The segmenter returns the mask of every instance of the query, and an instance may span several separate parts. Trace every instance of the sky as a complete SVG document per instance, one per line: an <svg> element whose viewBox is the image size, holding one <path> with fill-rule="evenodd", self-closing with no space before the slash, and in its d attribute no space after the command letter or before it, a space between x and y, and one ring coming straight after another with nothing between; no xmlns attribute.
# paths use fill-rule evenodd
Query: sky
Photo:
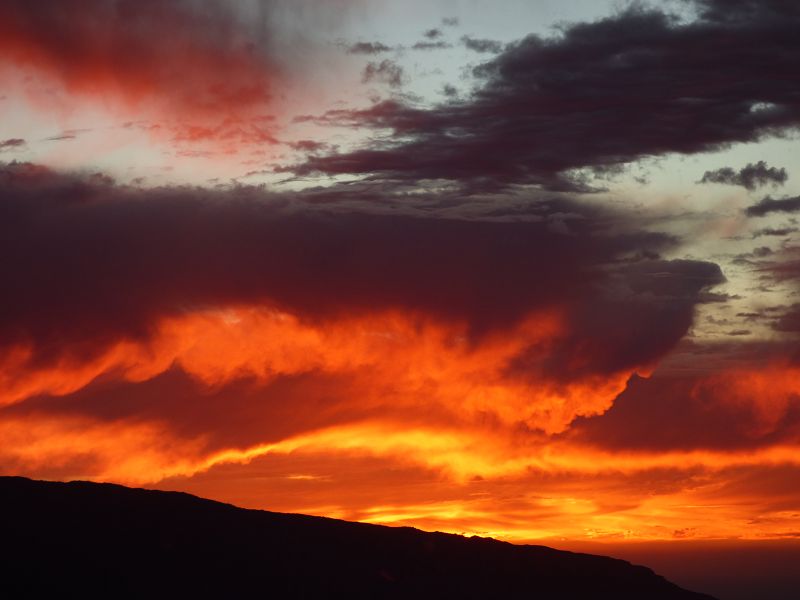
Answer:
<svg viewBox="0 0 800 600"><path fill-rule="evenodd" d="M800 6L789 0L673 0L664 2L415 0L173 0L6 0L0 4L0 252L0 473L59 480L84 479L183 491L244 506L570 547L596 543L622 554L643 544L773 544L788 548L800 538L800 245L800 79Z"/></svg>

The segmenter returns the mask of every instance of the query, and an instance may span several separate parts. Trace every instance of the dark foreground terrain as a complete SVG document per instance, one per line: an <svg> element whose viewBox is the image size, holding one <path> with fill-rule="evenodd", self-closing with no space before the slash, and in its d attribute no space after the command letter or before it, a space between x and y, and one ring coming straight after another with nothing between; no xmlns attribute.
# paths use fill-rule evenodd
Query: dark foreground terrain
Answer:
<svg viewBox="0 0 800 600"><path fill-rule="evenodd" d="M0 598L73 596L118 598L205 597L232 598L516 598L545 599L617 598L642 600L711 598L679 588L646 568L611 558L560 551L540 546L518 546L494 540L354 523L317 517L246 510L184 494L134 489L109 484L40 482L18 477L0 477Z"/></svg>

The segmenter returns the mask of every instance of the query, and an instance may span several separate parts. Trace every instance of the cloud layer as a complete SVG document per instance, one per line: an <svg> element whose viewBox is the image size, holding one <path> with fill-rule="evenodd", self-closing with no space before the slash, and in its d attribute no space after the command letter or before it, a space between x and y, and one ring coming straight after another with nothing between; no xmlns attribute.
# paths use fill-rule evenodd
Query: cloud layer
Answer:
<svg viewBox="0 0 800 600"><path fill-rule="evenodd" d="M169 111L229 114L267 102L273 92L273 83L278 77L277 66L266 52L265 43L243 27L239 16L227 5L216 2L183 0L166 5L155 2L134 2L126 0L57 1L29 2L11 0L0 7L0 46L4 62L37 70L59 81L69 93L116 96L118 101L141 105L156 102Z"/></svg>
<svg viewBox="0 0 800 600"><path fill-rule="evenodd" d="M313 157L293 169L299 174L355 174L404 181L447 179L497 188L526 182L556 189L581 189L569 172L584 167L601 168L669 153L690 154L718 149L732 143L754 141L800 124L800 107L793 75L800 53L794 34L800 20L797 8L788 3L726 2L724 12L716 2L701 2L699 19L684 23L656 9L634 8L596 22L568 25L559 36L547 38L532 35L507 47L496 58L474 69L482 81L471 98L424 109L402 101L387 101L365 110L331 112L327 118L387 130L401 141L339 154Z"/></svg>
<svg viewBox="0 0 800 600"><path fill-rule="evenodd" d="M76 172L26 162L0 165L0 472L42 477L108 480L188 490L244 505L499 536L515 540L581 538L796 537L800 430L796 223L798 200L787 170L770 166L775 149L756 147L747 166L741 156L695 157L689 179L653 189L626 171L626 163L659 156L663 169L675 167L671 155L694 155L782 135L786 144L800 119L798 10L793 3L703 0L682 5L694 15L680 17L638 4L597 21L560 26L554 34L501 42L480 36L449 37L459 19L438 15L391 40L373 31L330 32L321 54L314 23L359 2L212 2L11 2L0 6L0 75L21 83L8 114L17 110L30 82L63 98L86 117L105 103L135 117L120 130L163 126L186 153L230 152L247 175L225 183L198 167L190 170L192 185L120 184L88 158ZM114 136L87 128L61 127L58 135L10 131L0 143L4 157L44 155L38 145L85 148ZM418 67L414 42L432 61L473 60L457 91L435 67ZM280 103L318 117L298 117L284 142L272 135L276 107ZM753 190L786 184L785 198L748 199L744 191L695 185L712 182ZM133 157L151 161L126 147L108 158L122 181ZM333 79L348 92L311 110ZM236 183L287 176L272 187ZM425 88L444 91L446 102L424 99ZM597 192L594 181L613 182L613 191ZM297 80L300 100L282 85Z"/></svg>
<svg viewBox="0 0 800 600"><path fill-rule="evenodd" d="M750 163L738 171L730 167L725 167L712 171L706 171L699 183L716 183L740 186L746 189L751 190L768 185L779 186L785 184L788 178L788 174L784 168L769 167L763 160L756 163Z"/></svg>
<svg viewBox="0 0 800 600"><path fill-rule="evenodd" d="M269 448L291 448L308 443L337 449L345 438L360 447L377 435L390 441L384 452L391 457L416 436L429 440L431 465L460 477L495 469L468 450L491 430L525 432L531 439L564 431L576 417L605 413L633 372L647 373L686 333L706 289L724 280L714 263L660 259L657 254L677 242L664 234L645 232L623 214L566 199L539 200L511 218L494 207L477 214L458 204L433 212L354 205L345 187L339 199L316 205L318 191L276 193L242 186L219 191L191 188L138 189L115 185L108 177L67 175L29 164L10 164L0 171L3 255L19 257L4 264L0 277L15 283L2 298L2 428L12 443L2 456L5 468L79 470L119 480L140 481L202 471L218 463L261 455ZM152 446L152 436L175 439L168 449ZM502 465L509 448L493 450Z"/></svg>

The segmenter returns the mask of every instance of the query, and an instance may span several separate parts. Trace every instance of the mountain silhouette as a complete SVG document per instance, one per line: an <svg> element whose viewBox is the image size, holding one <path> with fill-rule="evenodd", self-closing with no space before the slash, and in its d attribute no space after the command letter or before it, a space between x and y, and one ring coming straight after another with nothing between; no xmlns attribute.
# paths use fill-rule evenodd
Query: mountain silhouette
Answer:
<svg viewBox="0 0 800 600"><path fill-rule="evenodd" d="M118 485L83 482L42 482L19 477L0 477L0 598L53 597L64 596L118 598L394 598L581 599L698 600L712 597L681 589L646 568L612 558L554 550L543 546L514 545L493 539L424 532L412 528L378 526L310 516L243 509L181 493L128 488Z"/></svg>

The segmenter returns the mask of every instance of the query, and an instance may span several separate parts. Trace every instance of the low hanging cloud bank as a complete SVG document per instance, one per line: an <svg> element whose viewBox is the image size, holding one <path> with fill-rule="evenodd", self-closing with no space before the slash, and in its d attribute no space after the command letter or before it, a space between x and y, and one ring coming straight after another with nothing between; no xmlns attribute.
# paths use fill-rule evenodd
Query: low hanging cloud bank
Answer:
<svg viewBox="0 0 800 600"><path fill-rule="evenodd" d="M706 289L724 280L718 266L711 263L659 259L657 253L677 243L666 235L641 231L622 214L564 199L532 203L527 214L511 219L495 211L479 217L454 207L431 213L356 209L346 201L312 205L313 193L278 194L251 187L217 191L188 188L135 189L116 185L106 177L65 175L32 165L11 163L0 170L1 252L18 258L0 266L2 280L14 283L0 301L0 364L7 433L20 441L9 448L6 461L25 461L27 443L43 444L36 431L45 432L54 453L73 443L75 428L94 428L111 445L114 436L95 422L138 423L131 443L170 431L192 450L177 470L202 469L208 453L282 439L267 426L237 439L239 417L275 405L295 407L295 436L323 425L367 418L376 411L398 411L404 419L457 420L469 428L480 422L550 433L563 431L576 416L604 413L634 371L647 372L686 332ZM198 393L196 426L188 428L151 383L168 373L184 374L196 389L220 390L248 380L261 400L228 403L230 429L216 411L217 395ZM109 400L119 413L84 395L84 388L113 380L129 386L130 392L103 393L123 398L149 388L158 400L143 421L140 401ZM322 422L307 418L309 404L324 407ZM65 411L72 416L62 421L41 416Z"/></svg>
<svg viewBox="0 0 800 600"><path fill-rule="evenodd" d="M526 220L460 218L455 211L427 217L336 208L315 208L304 202L302 194L271 194L254 187L220 192L187 188L136 189L116 186L102 177L65 176L34 165L12 164L1 169L4 251L20 258L3 264L3 279L16 283L3 298L1 329L4 346L31 343L39 362L58 356L59 349L100 346L120 337L144 339L158 318L229 306L259 304L286 311L312 322L396 310L462 325L475 335L519 324L531 312L559 309L569 322L586 319L581 345L602 345L608 339L633 344L622 321L639 318L669 325L659 338L676 339L684 333L703 288L723 281L718 267L709 263L652 258L675 242L665 235L640 231L612 212L563 200L539 203ZM635 353L647 361L662 354L661 342L643 339ZM622 368L631 362L620 356L617 360ZM587 321L591 305L594 326Z"/></svg>

